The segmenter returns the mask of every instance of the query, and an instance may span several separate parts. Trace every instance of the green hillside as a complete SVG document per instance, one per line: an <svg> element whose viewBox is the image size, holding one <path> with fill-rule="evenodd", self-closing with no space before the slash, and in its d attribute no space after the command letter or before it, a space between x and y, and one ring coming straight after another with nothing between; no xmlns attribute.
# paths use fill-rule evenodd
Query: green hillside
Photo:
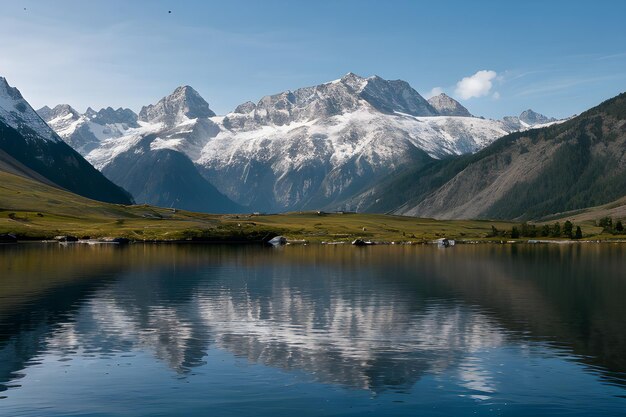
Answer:
<svg viewBox="0 0 626 417"><path fill-rule="evenodd" d="M626 195L626 92L564 123L505 136L476 154L445 159L406 171L389 180L372 195L368 212L390 212L446 219L463 218L538 219L548 215L609 203Z"/></svg>
<svg viewBox="0 0 626 417"><path fill-rule="evenodd" d="M331 240L351 240L357 237L388 241L420 241L442 237L474 239L487 237L493 225L502 230L510 228L512 224L505 222L465 221L441 221L374 214L319 214L315 212L292 213L277 215L212 215L173 210L144 205L130 206L103 203L87 199L33 180L4 172L0 172L0 233L14 233L22 238L41 239L67 234L83 237L125 237L136 240L173 240L197 238L220 241L241 241L258 240L269 235L281 234L293 239L305 239L312 242Z"/></svg>

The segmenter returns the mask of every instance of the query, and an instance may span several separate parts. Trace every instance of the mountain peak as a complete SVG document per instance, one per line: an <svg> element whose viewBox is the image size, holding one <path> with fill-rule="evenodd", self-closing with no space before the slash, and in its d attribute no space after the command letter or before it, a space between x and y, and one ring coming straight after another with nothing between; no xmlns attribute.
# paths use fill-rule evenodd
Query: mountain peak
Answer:
<svg viewBox="0 0 626 417"><path fill-rule="evenodd" d="M88 107L85 112L84 115L91 119L98 113L93 109L94 108Z"/></svg>
<svg viewBox="0 0 626 417"><path fill-rule="evenodd" d="M163 122L170 127L187 119L202 118L215 116L215 113L210 109L209 105L200 95L197 91L188 85L184 85L176 88L172 94L163 98L157 103L153 105L143 106L139 114L139 120L155 123Z"/></svg>
<svg viewBox="0 0 626 417"><path fill-rule="evenodd" d="M61 140L43 120L23 97L18 89L10 86L5 77L0 77L0 121L7 124L29 139L35 140L39 139L43 139L47 141L57 142Z"/></svg>
<svg viewBox="0 0 626 417"><path fill-rule="evenodd" d="M444 93L439 94L439 95L431 97L428 101L429 104L436 109L439 114L445 116L453 116L472 117L471 113L463 106L457 101Z"/></svg>
<svg viewBox="0 0 626 417"><path fill-rule="evenodd" d="M47 120L52 111L52 110L49 106L45 105L44 106L37 110L35 111L45 120Z"/></svg>
<svg viewBox="0 0 626 417"><path fill-rule="evenodd" d="M547 123L551 122L556 121L556 119L548 117L542 114L536 112L531 109L527 109L520 114L519 120L529 125L534 125Z"/></svg>
<svg viewBox="0 0 626 417"><path fill-rule="evenodd" d="M373 75L368 77L363 77L351 72L349 72L340 79L330 84L339 82L345 85L360 97L368 102L375 108L380 111L388 113L399 112L410 114L416 116L427 116L436 115L437 111L416 91L406 81L400 80L387 80L377 75Z"/></svg>
<svg viewBox="0 0 626 417"><path fill-rule="evenodd" d="M192 94L199 95L199 93L192 87L188 85L183 85L178 87L174 90L173 94L182 94L180 93L187 94Z"/></svg>
<svg viewBox="0 0 626 417"><path fill-rule="evenodd" d="M360 97L364 99L379 111L387 113L404 113L416 116L433 116L438 114L437 110L432 107L418 92L411 87L409 83L403 80L386 80L376 75L365 79L365 83L360 92Z"/></svg>
<svg viewBox="0 0 626 417"><path fill-rule="evenodd" d="M48 122L54 119L61 117L66 117L71 114L71 119L78 119L80 116L80 114L68 104L58 104L52 109L47 106L40 108L37 112L41 118Z"/></svg>
<svg viewBox="0 0 626 417"><path fill-rule="evenodd" d="M0 76L0 98L15 100L22 100L23 98L21 94L18 89L9 85L5 77Z"/></svg>
<svg viewBox="0 0 626 417"><path fill-rule="evenodd" d="M360 92L364 88L367 83L367 79L352 72L349 72L341 78L331 83L335 83L339 82L347 86L356 92Z"/></svg>
<svg viewBox="0 0 626 417"><path fill-rule="evenodd" d="M347 72L341 79L341 80L358 79L365 79L365 77L360 76L352 72Z"/></svg>
<svg viewBox="0 0 626 417"><path fill-rule="evenodd" d="M431 116L438 115L437 111L404 80L386 80L378 76L365 77L349 72L339 79L317 85L279 93L261 98L257 104L245 103L237 107L234 112L225 119L225 123L231 128L256 128L260 124L284 125L297 121L307 121L349 113L366 108L387 114L402 113L418 116Z"/></svg>

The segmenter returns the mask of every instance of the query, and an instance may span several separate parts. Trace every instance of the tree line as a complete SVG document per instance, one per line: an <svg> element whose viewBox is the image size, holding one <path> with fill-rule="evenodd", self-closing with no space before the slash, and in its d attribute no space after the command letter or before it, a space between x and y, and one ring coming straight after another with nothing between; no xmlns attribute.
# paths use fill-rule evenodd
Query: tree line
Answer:
<svg viewBox="0 0 626 417"><path fill-rule="evenodd" d="M524 223L512 227L509 231L505 230L499 230L494 226L492 224L492 229L487 237L505 237L515 239L524 237L531 238L546 237L559 238L580 239L584 236L580 226L575 226L570 220L563 222L563 226L559 221L552 224L539 225Z"/></svg>
<svg viewBox="0 0 626 417"><path fill-rule="evenodd" d="M562 224L558 221L553 224L547 224L539 225L524 223L512 226L511 230L500 230L492 225L491 231L486 237L498 237L515 239L522 238L536 238L540 237L551 238L559 238L580 239L584 236L581 227L568 220ZM595 225L602 228L603 232L616 235L620 235L625 233L624 226L621 220L614 221L611 217L603 217L595 222Z"/></svg>

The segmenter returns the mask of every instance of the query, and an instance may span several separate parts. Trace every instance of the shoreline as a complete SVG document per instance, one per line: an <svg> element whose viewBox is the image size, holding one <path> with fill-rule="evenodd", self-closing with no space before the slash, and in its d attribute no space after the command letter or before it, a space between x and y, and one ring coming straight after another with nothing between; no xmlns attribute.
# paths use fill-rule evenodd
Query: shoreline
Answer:
<svg viewBox="0 0 626 417"><path fill-rule="evenodd" d="M45 245L55 244L64 246L83 245L93 246L106 245L123 246L129 244L153 244L157 245L172 244L190 244L240 246L273 246L264 241L242 240L205 240L199 239L177 240L130 240L121 242L109 240L91 239L80 239L76 241L63 241L52 239L35 239L18 240L14 242L0 242L0 246L27 245L34 244ZM532 245L564 245L587 244L604 244L608 243L619 244L626 244L626 239L622 238L615 239L592 239L570 240L529 239L507 240L479 239L456 240L449 248L459 245L515 245L519 244ZM290 240L288 237L286 243L278 246L307 246L311 245L322 246L358 246L349 241L322 241ZM414 246L423 245L442 246L437 240L416 240L414 241L373 241L365 246Z"/></svg>

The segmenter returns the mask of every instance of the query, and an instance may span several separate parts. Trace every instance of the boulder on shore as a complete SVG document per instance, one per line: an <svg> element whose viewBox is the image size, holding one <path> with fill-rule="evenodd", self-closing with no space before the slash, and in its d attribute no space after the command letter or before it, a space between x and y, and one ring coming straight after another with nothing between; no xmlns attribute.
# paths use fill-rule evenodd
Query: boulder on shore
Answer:
<svg viewBox="0 0 626 417"><path fill-rule="evenodd" d="M274 238L270 239L267 243L271 246L281 246L286 244L287 243L287 239L283 236L275 236Z"/></svg>
<svg viewBox="0 0 626 417"><path fill-rule="evenodd" d="M362 239L355 239L352 243L352 245L357 246L366 246L375 245L375 243L371 241L366 241Z"/></svg>

